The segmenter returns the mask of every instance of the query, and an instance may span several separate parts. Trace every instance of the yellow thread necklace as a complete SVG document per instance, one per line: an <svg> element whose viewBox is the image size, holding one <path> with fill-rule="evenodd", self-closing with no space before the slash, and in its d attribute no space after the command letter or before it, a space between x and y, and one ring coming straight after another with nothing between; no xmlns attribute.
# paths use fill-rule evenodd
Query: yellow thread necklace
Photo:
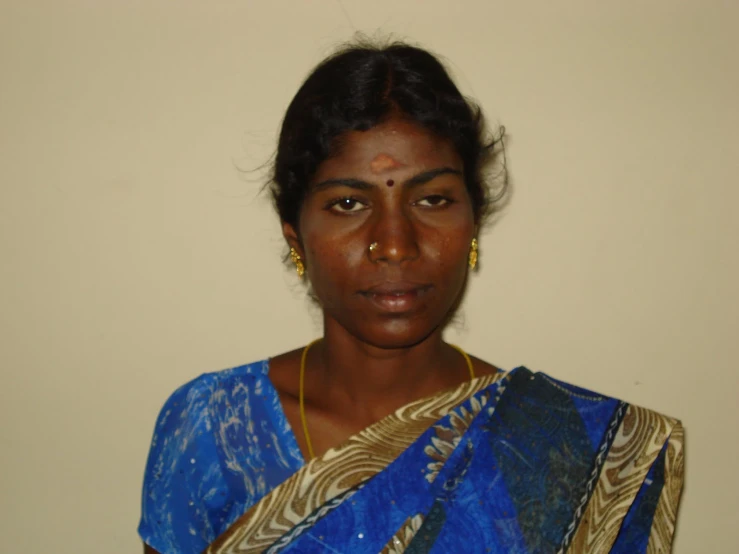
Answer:
<svg viewBox="0 0 739 554"><path fill-rule="evenodd" d="M303 350L301 357L299 380L299 409L303 431L310 459L314 458L315 456L307 424L307 420L305 415L304 400L304 378L307 355L310 348L322 339L316 339L308 344ZM475 375L472 361L466 352L456 345L450 344L450 346L457 350L464 358L469 371L470 379L474 379Z"/></svg>

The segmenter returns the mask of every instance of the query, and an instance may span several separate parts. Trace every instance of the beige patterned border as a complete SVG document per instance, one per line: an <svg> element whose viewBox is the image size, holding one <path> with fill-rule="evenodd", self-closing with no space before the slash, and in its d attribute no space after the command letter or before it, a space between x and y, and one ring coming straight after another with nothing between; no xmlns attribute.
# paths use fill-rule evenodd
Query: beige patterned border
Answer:
<svg viewBox="0 0 739 554"><path fill-rule="evenodd" d="M677 421L643 408L629 406L611 447L590 500L567 552L574 554L601 554L609 552L618 534L624 518L643 483L648 472L672 431L680 426Z"/></svg>
<svg viewBox="0 0 739 554"><path fill-rule="evenodd" d="M379 554L402 554L412 541L424 522L424 517L421 513L415 516L409 517L394 535Z"/></svg>
<svg viewBox="0 0 739 554"><path fill-rule="evenodd" d="M684 477L684 428L678 423L673 429L669 439L665 461L665 481L656 510L647 548L647 554L666 554L671 552L673 538Z"/></svg>

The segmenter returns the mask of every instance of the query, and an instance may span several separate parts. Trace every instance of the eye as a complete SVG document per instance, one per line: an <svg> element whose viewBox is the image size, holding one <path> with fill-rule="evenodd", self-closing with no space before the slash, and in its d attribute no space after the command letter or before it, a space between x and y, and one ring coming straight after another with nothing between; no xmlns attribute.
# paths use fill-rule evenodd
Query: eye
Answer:
<svg viewBox="0 0 739 554"><path fill-rule="evenodd" d="M442 207L450 204L454 201L442 195L429 195L415 202L415 204L424 207Z"/></svg>
<svg viewBox="0 0 739 554"><path fill-rule="evenodd" d="M331 201L327 206L328 209L335 212L346 213L358 212L364 210L367 206L359 200L351 197L345 197Z"/></svg>

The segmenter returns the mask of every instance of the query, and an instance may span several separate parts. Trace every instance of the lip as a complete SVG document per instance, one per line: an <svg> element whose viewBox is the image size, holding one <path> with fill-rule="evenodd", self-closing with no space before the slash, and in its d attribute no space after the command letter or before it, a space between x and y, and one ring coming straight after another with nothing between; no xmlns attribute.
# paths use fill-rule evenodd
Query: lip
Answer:
<svg viewBox="0 0 739 554"><path fill-rule="evenodd" d="M399 281L382 283L372 286L367 289L360 291L360 295L366 298L382 310L388 312L399 313L411 311L417 306L421 298L432 288L431 285Z"/></svg>

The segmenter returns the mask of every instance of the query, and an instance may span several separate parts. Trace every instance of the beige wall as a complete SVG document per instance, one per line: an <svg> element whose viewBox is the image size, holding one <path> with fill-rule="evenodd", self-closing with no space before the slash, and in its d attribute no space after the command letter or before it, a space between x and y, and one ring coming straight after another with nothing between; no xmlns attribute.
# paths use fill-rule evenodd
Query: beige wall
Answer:
<svg viewBox="0 0 739 554"><path fill-rule="evenodd" d="M280 116L307 70L353 29L390 31L414 39L448 57L463 89L479 99L492 119L505 123L510 133L509 158L516 191L506 215L482 240L482 272L474 277L461 324L448 335L471 351L506 368L519 364L683 418L688 434L687 478L676 553L738 552L739 482L736 471L738 323L739 97L739 3L726 1L521 2L273 1L1 1L0 6L0 452L0 524L3 552L124 553L140 551L136 533L142 473L154 419L164 399L177 386L200 373L258 359L304 343L319 332L318 315L309 310L301 288L281 264L279 228L254 174L244 179L234 167L255 167L270 156Z"/></svg>

